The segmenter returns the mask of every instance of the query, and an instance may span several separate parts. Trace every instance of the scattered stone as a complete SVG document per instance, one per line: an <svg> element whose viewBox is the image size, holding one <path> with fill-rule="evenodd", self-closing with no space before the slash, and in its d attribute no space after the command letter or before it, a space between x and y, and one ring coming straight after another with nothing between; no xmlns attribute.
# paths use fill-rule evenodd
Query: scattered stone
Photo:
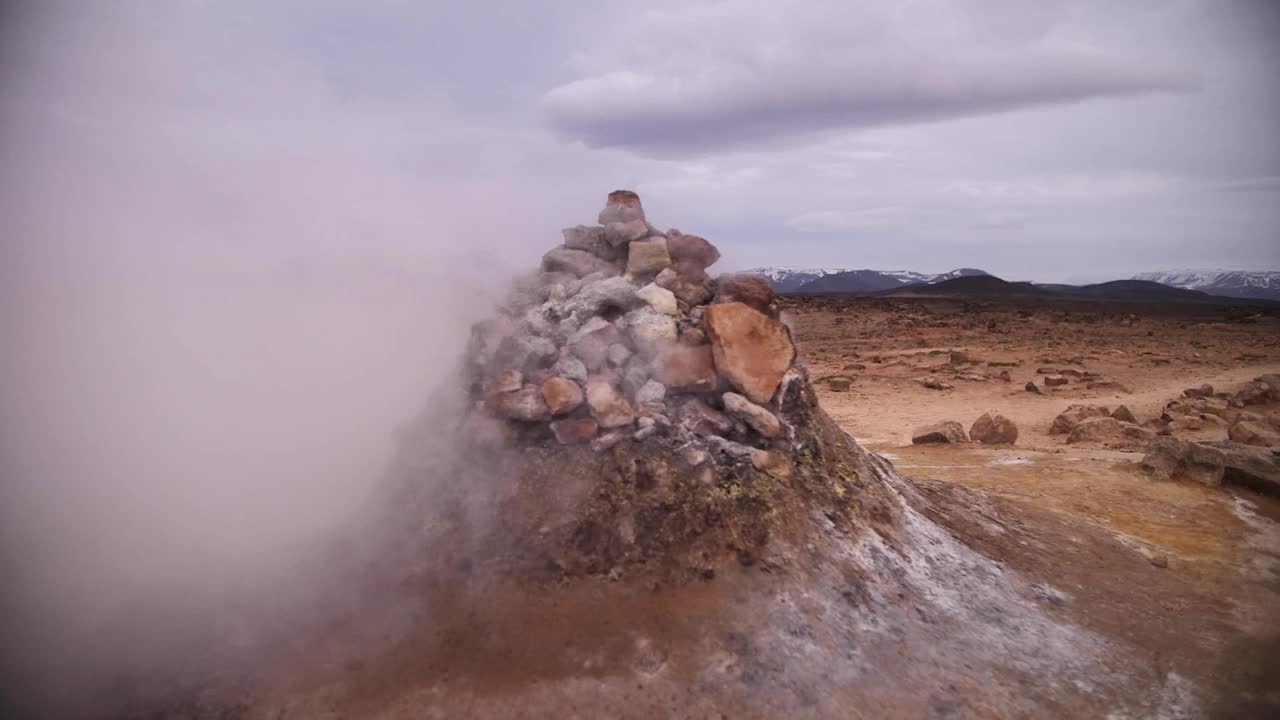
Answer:
<svg viewBox="0 0 1280 720"><path fill-rule="evenodd" d="M1159 554L1157 555L1153 555L1147 556L1150 564L1158 568L1168 568L1168 560L1167 555Z"/></svg>
<svg viewBox="0 0 1280 720"><path fill-rule="evenodd" d="M1273 395L1271 387L1265 383L1255 380L1247 384L1233 395L1233 399L1237 401L1239 405L1246 406L1264 404L1270 401Z"/></svg>
<svg viewBox="0 0 1280 720"><path fill-rule="evenodd" d="M987 411L974 422L969 431L969 436L973 441L985 444L1012 444L1016 442L1018 435L1018 429L1012 421L1002 415Z"/></svg>
<svg viewBox="0 0 1280 720"><path fill-rule="evenodd" d="M580 419L562 419L551 422L550 427L560 444L572 444L584 442L594 437L598 431L598 425L595 420L587 418Z"/></svg>
<svg viewBox="0 0 1280 720"><path fill-rule="evenodd" d="M1066 385L1070 382L1066 377L1059 375L1049 375L1044 378L1044 384L1048 387L1057 387Z"/></svg>
<svg viewBox="0 0 1280 720"><path fill-rule="evenodd" d="M769 403L782 377L791 366L796 354L788 328L745 303L729 302L707 306L704 317L704 327L710 339L716 370L752 401L763 404Z"/></svg>
<svg viewBox="0 0 1280 720"><path fill-rule="evenodd" d="M1111 416L1108 409L1104 407L1091 405L1071 405L1056 417L1049 430L1049 434L1070 434L1080 422L1090 418Z"/></svg>
<svg viewBox="0 0 1280 720"><path fill-rule="evenodd" d="M1202 384L1201 386L1194 388L1188 388L1183 391L1183 396L1189 398L1200 398L1212 396L1214 393L1214 389L1212 385L1206 384Z"/></svg>
<svg viewBox="0 0 1280 720"><path fill-rule="evenodd" d="M960 351L952 351L950 354L950 364L957 365L974 362L971 358L968 352Z"/></svg>
<svg viewBox="0 0 1280 720"><path fill-rule="evenodd" d="M583 391L577 383L564 377L556 376L548 379L541 384L541 391L544 402L552 415L562 415L572 411L581 405L584 399Z"/></svg>
<svg viewBox="0 0 1280 720"><path fill-rule="evenodd" d="M586 399L592 415L602 428L615 428L631 424L634 420L634 413L632 407L616 388L610 383L598 380L588 381L586 392Z"/></svg>
<svg viewBox="0 0 1280 720"><path fill-rule="evenodd" d="M1050 367L1041 367L1036 370L1037 374L1044 375L1057 375L1061 373L1058 369Z"/></svg>
<svg viewBox="0 0 1280 720"><path fill-rule="evenodd" d="M668 252L666 239L660 236L655 236L642 240L630 242L626 272L627 276L632 278L646 276L654 276L672 263Z"/></svg>
<svg viewBox="0 0 1280 720"><path fill-rule="evenodd" d="M1028 381L1024 387L1026 391L1031 392L1042 396L1043 392L1039 386L1033 381Z"/></svg>
<svg viewBox="0 0 1280 720"><path fill-rule="evenodd" d="M726 274L717 278L717 288L713 303L718 304L742 303L772 318L776 315L774 306L775 292L767 280L761 276L746 274Z"/></svg>
<svg viewBox="0 0 1280 720"><path fill-rule="evenodd" d="M1248 445L1266 447L1280 447L1280 432L1259 422L1244 420L1238 420L1228 429L1228 436L1231 440Z"/></svg>
<svg viewBox="0 0 1280 720"><path fill-rule="evenodd" d="M600 452L610 449L622 441L626 437L623 433L615 431L603 434L593 440L590 446L593 451Z"/></svg>
<svg viewBox="0 0 1280 720"><path fill-rule="evenodd" d="M932 377L928 377L918 381L926 388L941 391L954 389L952 385L949 384Z"/></svg>
<svg viewBox="0 0 1280 720"><path fill-rule="evenodd" d="M1120 405L1109 414L1118 421L1137 424L1139 422L1126 405Z"/></svg>
<svg viewBox="0 0 1280 720"><path fill-rule="evenodd" d="M833 392L847 392L850 388L853 381L847 377L834 377L826 379L826 384L829 390Z"/></svg>
<svg viewBox="0 0 1280 720"><path fill-rule="evenodd" d="M637 291L637 295L655 310L666 315L678 315L679 311L675 295L669 290L650 283Z"/></svg>
<svg viewBox="0 0 1280 720"><path fill-rule="evenodd" d="M1110 417L1091 417L1082 420L1072 429L1067 439L1067 443L1072 444L1083 442L1097 442L1118 441L1124 437L1124 429L1120 422Z"/></svg>
<svg viewBox="0 0 1280 720"><path fill-rule="evenodd" d="M965 443L969 440L962 425L958 422L949 420L917 428L912 434L912 444Z"/></svg>
<svg viewBox="0 0 1280 720"><path fill-rule="evenodd" d="M703 345L671 344L660 349L652 364L654 376L671 389L678 392L693 392L710 390L715 388L717 380L711 345Z"/></svg>
<svg viewBox="0 0 1280 720"><path fill-rule="evenodd" d="M1128 394L1132 392L1128 387L1117 381L1095 381L1086 383L1086 388L1090 390L1110 391Z"/></svg>
<svg viewBox="0 0 1280 720"><path fill-rule="evenodd" d="M731 416L741 419L762 436L772 438L780 436L783 431L783 426L780 420L771 412L767 409L750 401L745 397L736 393L729 392L722 394L722 401L726 411Z"/></svg>

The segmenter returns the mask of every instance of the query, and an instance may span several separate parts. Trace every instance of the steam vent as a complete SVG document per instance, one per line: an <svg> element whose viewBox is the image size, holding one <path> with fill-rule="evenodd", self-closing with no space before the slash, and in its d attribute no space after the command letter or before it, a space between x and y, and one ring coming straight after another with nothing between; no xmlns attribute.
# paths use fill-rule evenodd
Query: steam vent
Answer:
<svg viewBox="0 0 1280 720"><path fill-rule="evenodd" d="M569 227L535 273L517 279L496 313L474 326L457 382L400 433L390 492L380 563L397 574L396 590L410 608L361 613L365 622L384 622L396 648L333 660L336 680L309 694L295 692L254 704L261 717L459 718L470 717L774 718L1152 717L1177 688L1155 666L1058 615L1070 592L1029 581L980 550L986 539L1009 531L961 490L905 480L886 459L865 450L823 412L769 284L759 277L711 274L721 252L708 239L652 225L634 191L611 192L595 224Z"/></svg>

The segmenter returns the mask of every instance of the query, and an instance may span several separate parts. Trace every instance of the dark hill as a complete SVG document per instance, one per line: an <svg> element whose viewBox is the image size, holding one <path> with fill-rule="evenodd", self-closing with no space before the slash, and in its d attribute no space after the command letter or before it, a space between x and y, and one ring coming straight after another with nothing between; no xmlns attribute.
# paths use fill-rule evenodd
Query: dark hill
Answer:
<svg viewBox="0 0 1280 720"><path fill-rule="evenodd" d="M1213 296L1200 291L1183 289L1145 280L1117 280L1108 282L1079 286L1055 286L1055 290L1063 294L1079 297L1151 301L1165 301L1170 300L1199 302L1216 300Z"/></svg>
<svg viewBox="0 0 1280 720"><path fill-rule="evenodd" d="M1027 282L1010 282L991 275L961 277L932 284L915 284L892 290L883 294L891 296L949 296L994 297L1050 296L1054 294Z"/></svg>

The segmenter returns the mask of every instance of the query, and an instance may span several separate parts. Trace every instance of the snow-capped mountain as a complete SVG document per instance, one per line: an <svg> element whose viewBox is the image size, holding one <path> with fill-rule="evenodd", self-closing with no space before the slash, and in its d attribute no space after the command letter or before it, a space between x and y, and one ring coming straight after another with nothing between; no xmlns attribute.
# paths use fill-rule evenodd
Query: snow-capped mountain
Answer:
<svg viewBox="0 0 1280 720"><path fill-rule="evenodd" d="M1280 271L1241 271L1216 269L1218 270L1176 270L1142 273L1135 275L1133 279L1152 281L1179 288L1197 290L1213 295L1254 299L1280 300Z"/></svg>
<svg viewBox="0 0 1280 720"><path fill-rule="evenodd" d="M795 269L791 268L758 268L746 271L764 276L778 292L873 292L911 284L924 283L928 284L965 276L986 275L985 271L968 268L962 268L943 273L931 274L905 270L878 271L865 269L857 270L830 268Z"/></svg>

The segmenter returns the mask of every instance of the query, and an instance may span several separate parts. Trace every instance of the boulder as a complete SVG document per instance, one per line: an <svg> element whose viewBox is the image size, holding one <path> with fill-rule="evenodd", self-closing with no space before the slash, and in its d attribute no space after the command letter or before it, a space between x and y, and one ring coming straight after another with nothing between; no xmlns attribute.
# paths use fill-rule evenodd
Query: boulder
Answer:
<svg viewBox="0 0 1280 720"><path fill-rule="evenodd" d="M670 344L661 348L652 363L653 375L669 388L679 392L707 391L715 388L717 380L711 345L692 346L684 344Z"/></svg>
<svg viewBox="0 0 1280 720"><path fill-rule="evenodd" d="M667 245L673 264L684 270L701 271L717 262L720 257L719 251L713 244L701 237L693 235L686 235L674 229L668 233Z"/></svg>
<svg viewBox="0 0 1280 720"><path fill-rule="evenodd" d="M1136 424L1139 422L1126 405L1120 405L1109 415L1119 421Z"/></svg>
<svg viewBox="0 0 1280 720"><path fill-rule="evenodd" d="M1225 455L1220 449L1168 436L1157 436L1150 443L1140 465L1143 470L1157 479L1169 479L1181 476L1208 486L1217 487L1223 483Z"/></svg>
<svg viewBox="0 0 1280 720"><path fill-rule="evenodd" d="M554 376L544 381L541 386L542 397L548 409L552 415L561 415L569 413L581 405L584 399L584 395L580 386L572 380L559 376Z"/></svg>
<svg viewBox="0 0 1280 720"><path fill-rule="evenodd" d="M912 434L912 444L965 443L969 440L962 425L958 422L948 420L917 428Z"/></svg>
<svg viewBox="0 0 1280 720"><path fill-rule="evenodd" d="M1028 381L1024 387L1025 390L1032 393L1041 395L1044 393L1037 384L1033 381Z"/></svg>
<svg viewBox="0 0 1280 720"><path fill-rule="evenodd" d="M1238 420L1228 429L1228 437L1233 441L1253 446L1268 447L1280 447L1280 432L1262 422L1245 420Z"/></svg>
<svg viewBox="0 0 1280 720"><path fill-rule="evenodd" d="M1246 445L1231 441L1209 441L1197 443L1219 451L1223 454L1223 484L1241 485L1263 494L1275 496L1280 494L1280 453L1273 450Z"/></svg>
<svg viewBox="0 0 1280 720"><path fill-rule="evenodd" d="M634 413L632 407L613 384L602 380L592 380L587 383L586 398L592 416L601 428L609 429L629 425L634 421Z"/></svg>
<svg viewBox="0 0 1280 720"><path fill-rule="evenodd" d="M588 418L559 419L550 423L550 427L557 440L561 444L572 444L584 442L596 436L599 428L598 424L595 420Z"/></svg>
<svg viewBox="0 0 1280 720"><path fill-rule="evenodd" d="M1002 415L992 412L987 412L978 418L972 425L969 431L969 437L975 442L986 444L1012 444L1016 442L1018 435L1018 429L1012 421Z"/></svg>
<svg viewBox="0 0 1280 720"><path fill-rule="evenodd" d="M714 363L718 372L752 401L761 404L769 403L783 376L794 361L796 352L788 330L784 325L744 303L730 302L707 306L703 320L705 329L711 341Z"/></svg>
<svg viewBox="0 0 1280 720"><path fill-rule="evenodd" d="M784 429L780 419L767 409L750 401L745 397L736 393L728 392L722 395L723 406L728 414L743 421L761 435L768 438L780 437Z"/></svg>
<svg viewBox="0 0 1280 720"><path fill-rule="evenodd" d="M1090 405L1071 405L1056 417L1049 430L1049 434L1068 434L1083 420L1096 417L1109 417L1110 413L1106 407Z"/></svg>
<svg viewBox="0 0 1280 720"><path fill-rule="evenodd" d="M1247 384L1235 393L1233 397L1240 406L1246 406L1264 404L1270 401L1272 397L1272 392L1270 387L1266 383L1255 380Z"/></svg>
<svg viewBox="0 0 1280 720"><path fill-rule="evenodd" d="M1067 378L1060 375L1049 375L1044 378L1044 384L1048 387L1057 387L1066 385L1070 382Z"/></svg>
<svg viewBox="0 0 1280 720"><path fill-rule="evenodd" d="M650 283L637 291L637 295L655 310L661 313L674 316L679 314L676 296L669 290Z"/></svg>
<svg viewBox="0 0 1280 720"><path fill-rule="evenodd" d="M667 247L667 240L660 236L654 236L641 240L630 242L626 271L628 277L654 276L672 264Z"/></svg>
<svg viewBox="0 0 1280 720"><path fill-rule="evenodd" d="M700 271L692 272L685 268L677 268L669 267L664 269L656 276L654 283L660 287L670 290L678 300L692 307L704 304L713 296L706 286L707 280L706 274Z"/></svg>
<svg viewBox="0 0 1280 720"><path fill-rule="evenodd" d="M717 278L717 288L713 303L720 304L741 303L771 317L776 315L774 304L775 292L767 280L761 276L748 274L726 274Z"/></svg>
<svg viewBox="0 0 1280 720"><path fill-rule="evenodd" d="M565 272L580 278L598 272L614 272L613 264L587 251L562 247L558 247L547 252L542 259L542 266L544 270L551 272Z"/></svg>
<svg viewBox="0 0 1280 720"><path fill-rule="evenodd" d="M540 388L532 385L527 385L516 391L493 394L487 399L486 406L494 415L509 419L525 421L540 421L549 419L551 414L542 396Z"/></svg>
<svg viewBox="0 0 1280 720"><path fill-rule="evenodd" d="M1091 417L1082 420L1072 429L1067 439L1067 443L1072 444L1083 442L1118 442L1124 438L1124 427L1119 421L1109 417Z"/></svg>
<svg viewBox="0 0 1280 720"><path fill-rule="evenodd" d="M597 221L602 225L615 222L644 221L645 216L639 196L635 192L627 190L615 190L608 195L605 208L600 211Z"/></svg>

